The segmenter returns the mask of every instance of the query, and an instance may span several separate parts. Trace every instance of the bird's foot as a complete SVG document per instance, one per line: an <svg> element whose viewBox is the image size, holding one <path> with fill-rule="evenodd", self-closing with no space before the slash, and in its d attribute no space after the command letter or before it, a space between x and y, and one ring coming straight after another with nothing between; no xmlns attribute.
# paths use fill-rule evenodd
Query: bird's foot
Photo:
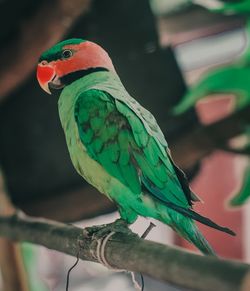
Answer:
<svg viewBox="0 0 250 291"><path fill-rule="evenodd" d="M85 230L89 236L93 237L97 239L100 239L106 236L110 233L112 232L117 233L126 233L131 232L129 228L128 227L128 223L124 220L120 218L120 219L115 220L113 223L101 225L94 226L85 228Z"/></svg>

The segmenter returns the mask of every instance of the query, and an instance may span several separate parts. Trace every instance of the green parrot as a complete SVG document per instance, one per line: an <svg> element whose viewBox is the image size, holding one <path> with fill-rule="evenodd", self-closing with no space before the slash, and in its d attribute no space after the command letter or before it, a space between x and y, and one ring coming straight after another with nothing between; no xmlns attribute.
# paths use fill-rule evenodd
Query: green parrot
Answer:
<svg viewBox="0 0 250 291"><path fill-rule="evenodd" d="M92 42L80 39L71 39L60 42L41 55L37 69L37 78L40 85L46 92L51 93L49 88L62 89L58 103L60 119L63 127L70 156L76 171L91 184L117 204L121 219L130 224L134 222L138 216L151 217L161 221L168 225L184 238L193 244L205 254L214 254L213 250L196 226L194 220L229 234L236 235L230 229L220 226L192 210L192 202L199 200L190 189L184 173L175 165L171 157L166 140L153 115L128 94L121 82L106 51L98 45Z"/></svg>

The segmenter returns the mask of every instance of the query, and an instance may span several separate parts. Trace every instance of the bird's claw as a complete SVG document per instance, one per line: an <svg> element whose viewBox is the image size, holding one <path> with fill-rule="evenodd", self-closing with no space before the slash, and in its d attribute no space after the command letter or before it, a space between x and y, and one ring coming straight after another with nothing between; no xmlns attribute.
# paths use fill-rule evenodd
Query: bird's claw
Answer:
<svg viewBox="0 0 250 291"><path fill-rule="evenodd" d="M100 239L106 236L110 233L113 232L117 232L119 233L124 232L128 233L130 231L128 227L128 225L126 221L120 218L120 219L115 220L113 223L95 226L85 228L86 232L87 230L88 235L93 237L96 239Z"/></svg>

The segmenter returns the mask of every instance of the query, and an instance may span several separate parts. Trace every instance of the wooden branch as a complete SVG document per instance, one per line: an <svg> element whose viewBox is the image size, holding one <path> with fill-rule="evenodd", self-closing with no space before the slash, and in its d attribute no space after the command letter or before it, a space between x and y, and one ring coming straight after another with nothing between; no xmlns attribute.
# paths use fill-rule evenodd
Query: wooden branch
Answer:
<svg viewBox="0 0 250 291"><path fill-rule="evenodd" d="M37 12L25 21L22 25L19 37L13 42L1 49L0 85L0 100L8 94L25 80L27 76L31 73L41 53L42 52L56 43L68 32L72 25L82 13L86 12L89 6L90 0L57 0L55 1L45 1Z"/></svg>
<svg viewBox="0 0 250 291"><path fill-rule="evenodd" d="M221 145L225 145L229 139L234 137L242 133L245 129L246 124L250 124L250 105L240 110L219 121L207 126L199 125L170 141L170 146L171 152L176 162L180 167L184 169L188 169L199 161L206 156L207 156L215 150L220 148Z"/></svg>
<svg viewBox="0 0 250 291"><path fill-rule="evenodd" d="M213 290L227 291L248 290L250 279L250 266L242 263L226 260L222 260L212 257L201 256L182 251L182 250L153 242L143 240L126 228L120 228L107 242L105 248L105 257L108 263L116 268L137 272L141 272L157 279L194 290L208 291ZM0 217L0 235L14 240L25 241L37 244L74 256L78 253L79 245L81 245L80 259L97 262L96 250L98 239L101 243L106 236L95 232L95 227L84 229L64 224L43 219L36 219L29 217L16 215L8 217Z"/></svg>

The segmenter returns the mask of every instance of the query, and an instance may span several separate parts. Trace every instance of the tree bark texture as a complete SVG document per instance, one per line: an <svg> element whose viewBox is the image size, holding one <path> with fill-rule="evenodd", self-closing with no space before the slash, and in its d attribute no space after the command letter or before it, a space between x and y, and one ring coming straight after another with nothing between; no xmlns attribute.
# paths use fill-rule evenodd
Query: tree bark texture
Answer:
<svg viewBox="0 0 250 291"><path fill-rule="evenodd" d="M239 262L220 259L213 257L197 255L164 245L142 239L123 226L117 231L106 242L104 255L108 264L118 269L139 272L146 274L156 279L195 290L214 291L214 290L227 291L245 291L249 290L250 285L250 266ZM4 236L14 240L22 241L26 241L37 244L74 256L79 252L79 257L84 260L98 262L98 256L97 251L98 243L103 242L107 237L107 233L103 235L106 225L97 232L95 227L83 229L77 227L43 219L33 218L21 215L16 215L7 217L0 217L0 236Z"/></svg>

